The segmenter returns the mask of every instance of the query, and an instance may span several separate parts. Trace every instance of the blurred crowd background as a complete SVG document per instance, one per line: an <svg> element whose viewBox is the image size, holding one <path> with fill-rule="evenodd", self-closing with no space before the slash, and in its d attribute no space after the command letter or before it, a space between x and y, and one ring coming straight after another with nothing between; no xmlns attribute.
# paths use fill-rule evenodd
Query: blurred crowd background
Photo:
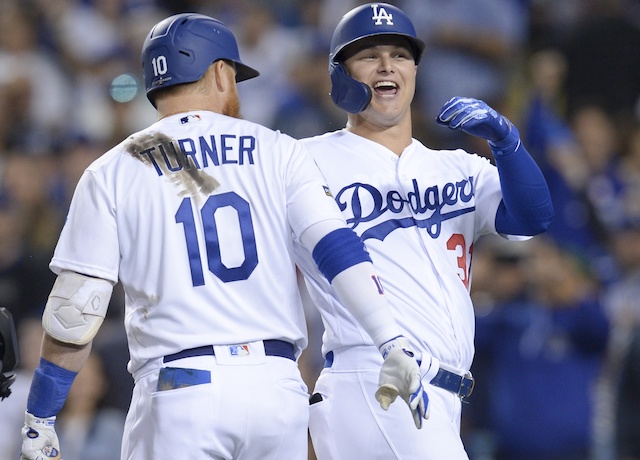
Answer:
<svg viewBox="0 0 640 460"><path fill-rule="evenodd" d="M543 170L551 188L556 216L548 233L520 245L485 237L474 247L472 292L477 314L477 355L472 369L478 384L463 412L463 438L472 460L640 460L640 137L640 0L404 0L391 2L408 12L427 48L419 67L418 87L413 109L415 137L431 148L462 148L490 157L486 143L435 125L434 117L452 95L483 99L517 124L526 146ZM19 331L21 360L13 395L0 403L0 459L17 458L29 383L38 358L41 331L40 317L55 276L47 269L77 180L89 163L132 133L156 121L141 84L140 48L151 26L170 14L189 11L211 15L225 22L237 35L242 61L262 72L260 77L239 85L243 117L300 138L343 128L346 118L330 101L327 65L330 35L342 15L362 1L337 0L1 0L0 5L0 303L12 312ZM97 337L90 364L79 375L57 424L66 460L116 460L133 382L126 370L128 355L123 329L123 293L117 288L104 326ZM312 309L309 313L310 346L300 363L310 388L323 363L318 349L322 325Z"/></svg>

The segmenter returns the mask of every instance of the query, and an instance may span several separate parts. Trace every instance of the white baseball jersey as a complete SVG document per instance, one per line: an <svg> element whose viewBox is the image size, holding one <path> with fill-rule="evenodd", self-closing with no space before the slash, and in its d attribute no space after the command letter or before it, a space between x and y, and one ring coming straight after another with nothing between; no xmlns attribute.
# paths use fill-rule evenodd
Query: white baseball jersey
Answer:
<svg viewBox="0 0 640 460"><path fill-rule="evenodd" d="M279 339L294 343L298 354L306 345L306 327L297 286L292 251L293 239L313 224L328 219L342 219L319 171L299 142L287 136L253 123L205 111L169 116L133 135L98 159L85 172L80 180L50 266L54 272L69 270L122 283L125 293L125 322L130 350L129 370L133 373L147 361L198 346L243 343L266 339Z"/></svg>
<svg viewBox="0 0 640 460"><path fill-rule="evenodd" d="M347 222L365 242L397 320L416 346L456 369L465 371L470 368L474 351L474 313L469 293L473 244L480 235L495 232L495 216L502 197L497 169L485 158L462 151L437 151L429 149L416 140L399 156L381 145L344 130L303 140L323 173ZM321 312L325 326L323 353L340 347L371 344L369 337L340 304L325 281L316 275L310 286L310 294ZM309 264L303 271L313 274L313 267Z"/></svg>

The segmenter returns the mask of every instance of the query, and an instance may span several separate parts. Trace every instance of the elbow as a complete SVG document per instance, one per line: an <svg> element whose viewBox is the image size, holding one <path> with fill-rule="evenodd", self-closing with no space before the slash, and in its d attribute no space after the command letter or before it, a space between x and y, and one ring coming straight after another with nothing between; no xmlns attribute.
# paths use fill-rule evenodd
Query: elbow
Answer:
<svg viewBox="0 0 640 460"><path fill-rule="evenodd" d="M529 223L530 231L531 232L529 236L535 236L546 232L550 227L553 221L554 213L553 207L551 205L542 213L533 221Z"/></svg>
<svg viewBox="0 0 640 460"><path fill-rule="evenodd" d="M504 234L530 236L535 236L544 233L550 228L554 215L554 208L549 200L545 205L533 209L529 207L527 212L515 213L508 212L506 207L503 202L500 207L495 221L497 233Z"/></svg>
<svg viewBox="0 0 640 460"><path fill-rule="evenodd" d="M538 234L546 232L550 227L553 221L554 216L555 212L551 200L549 200L548 204L544 207L538 220Z"/></svg>
<svg viewBox="0 0 640 460"><path fill-rule="evenodd" d="M548 219L548 220L536 222L531 224L530 229L530 235L528 236L535 236L546 232L549 228L552 222L552 219Z"/></svg>

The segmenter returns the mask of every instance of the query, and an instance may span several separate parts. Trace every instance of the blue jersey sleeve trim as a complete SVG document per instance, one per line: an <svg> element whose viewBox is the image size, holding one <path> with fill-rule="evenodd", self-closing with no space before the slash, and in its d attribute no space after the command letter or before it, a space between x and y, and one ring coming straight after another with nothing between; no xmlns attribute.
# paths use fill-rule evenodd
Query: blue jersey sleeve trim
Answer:
<svg viewBox="0 0 640 460"><path fill-rule="evenodd" d="M351 266L364 262L371 262L371 258L365 248L364 244L358 235L350 229L346 228L341 228L333 231L323 237L317 244L313 250L312 255L320 271L327 279L331 284L335 276Z"/></svg>
<svg viewBox="0 0 640 460"><path fill-rule="evenodd" d="M497 211L495 223L496 230L499 234L533 236L542 233L548 229L551 223L554 212L550 192L546 181L539 167L522 144L518 143L516 148L513 152L494 151L494 156L499 173L503 199Z"/></svg>
<svg viewBox="0 0 640 460"><path fill-rule="evenodd" d="M41 358L38 366L35 371L30 390L27 403L27 411L36 417L45 418L56 415L62 408L77 373L63 368L51 362Z"/></svg>

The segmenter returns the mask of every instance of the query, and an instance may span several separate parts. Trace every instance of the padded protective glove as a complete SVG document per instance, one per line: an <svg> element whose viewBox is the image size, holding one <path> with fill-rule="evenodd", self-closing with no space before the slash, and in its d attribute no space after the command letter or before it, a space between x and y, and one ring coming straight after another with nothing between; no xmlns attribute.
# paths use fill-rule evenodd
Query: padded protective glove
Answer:
<svg viewBox="0 0 640 460"><path fill-rule="evenodd" d="M56 417L40 418L33 415L25 411L25 424L22 430L22 435L23 439L22 448L21 460L61 460L59 444L58 438L54 428Z"/></svg>
<svg viewBox="0 0 640 460"><path fill-rule="evenodd" d="M421 380L420 368L416 359L416 354L411 348L409 341L403 335L382 344L379 348L384 360L379 379L379 387L375 395L382 408L387 411L398 395L407 403L411 411L415 425L419 430L422 426L422 421L429 417L428 395L424 390Z"/></svg>
<svg viewBox="0 0 640 460"><path fill-rule="evenodd" d="M445 104L436 119L438 124L454 129L459 129L467 133L487 140L492 148L504 148L512 144L517 144L520 138L518 130L507 118L501 115L483 101L471 98L454 97Z"/></svg>

